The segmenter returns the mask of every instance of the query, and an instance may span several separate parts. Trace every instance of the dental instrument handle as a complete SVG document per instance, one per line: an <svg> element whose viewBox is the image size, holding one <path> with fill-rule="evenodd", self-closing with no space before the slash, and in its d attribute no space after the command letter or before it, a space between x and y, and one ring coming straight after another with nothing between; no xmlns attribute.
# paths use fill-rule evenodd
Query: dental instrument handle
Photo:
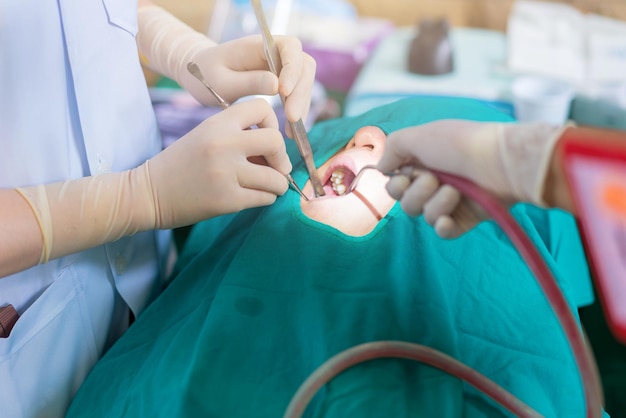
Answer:
<svg viewBox="0 0 626 418"><path fill-rule="evenodd" d="M322 183L315 166L312 150L304 124L301 118L294 122L288 121L291 128L300 154L305 164L316 197L325 195ZM250 0L263 38L264 50L270 70L278 77L282 69L282 62L281 57L266 20L260 0ZM286 99L284 95L279 94L284 107Z"/></svg>
<svg viewBox="0 0 626 418"><path fill-rule="evenodd" d="M299 138L306 138L306 131L302 119L300 119L296 122L289 122L295 137L297 147L306 167L306 169L309 174L310 180L316 197L324 196L325 194L321 180L317 173L315 165L311 146L308 140L304 141Z"/></svg>
<svg viewBox="0 0 626 418"><path fill-rule="evenodd" d="M226 109L231 104L221 97L217 92L206 80L202 74L199 66L194 62L192 61L187 64L187 68L190 73L204 85L215 98L222 109Z"/></svg>
<svg viewBox="0 0 626 418"><path fill-rule="evenodd" d="M231 104L223 98L206 80L203 75L199 67L195 62L192 61L187 64L188 71L204 85L216 99L222 109L227 109ZM309 199L295 182L295 181L290 174L286 174L285 176L289 184L304 200L308 201Z"/></svg>

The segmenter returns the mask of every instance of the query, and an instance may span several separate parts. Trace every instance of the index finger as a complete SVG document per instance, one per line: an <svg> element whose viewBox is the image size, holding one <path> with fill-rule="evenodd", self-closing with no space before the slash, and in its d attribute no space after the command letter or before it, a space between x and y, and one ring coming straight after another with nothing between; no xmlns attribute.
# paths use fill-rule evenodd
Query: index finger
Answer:
<svg viewBox="0 0 626 418"><path fill-rule="evenodd" d="M278 75L280 92L286 97L290 95L296 86L303 72L304 59L306 55L303 51L302 45L299 39L289 36L274 36L275 42L278 49L282 66Z"/></svg>
<svg viewBox="0 0 626 418"><path fill-rule="evenodd" d="M277 116L271 105L265 100L261 98L256 98L237 103L224 110L223 113L230 115L237 114L236 122L241 129L246 129L255 125L261 128L279 129L279 124Z"/></svg>
<svg viewBox="0 0 626 418"><path fill-rule="evenodd" d="M247 157L254 157L263 156L268 165L284 175L290 173L292 169L292 165L287 154L285 141L280 132L276 129L258 129L247 132L245 138L241 144Z"/></svg>

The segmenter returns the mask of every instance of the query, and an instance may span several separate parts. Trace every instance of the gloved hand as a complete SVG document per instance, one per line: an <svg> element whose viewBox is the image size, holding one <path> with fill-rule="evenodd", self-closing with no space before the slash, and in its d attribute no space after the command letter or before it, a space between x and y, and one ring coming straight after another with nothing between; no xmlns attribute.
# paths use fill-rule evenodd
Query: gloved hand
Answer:
<svg viewBox="0 0 626 418"><path fill-rule="evenodd" d="M229 102L233 102L242 97L255 94L272 95L279 93L286 97L285 110L287 119L294 122L301 118L306 121L311 102L311 92L315 76L316 64L311 56L303 52L301 43L297 38L288 36L274 36L280 52L283 68L278 78L270 72L264 52L261 35L248 36L218 45L203 34L197 32L158 6L145 6L139 8L138 15L139 31L137 37L138 48L148 66L152 69L175 80L198 100L201 104L215 106L217 102L204 85L188 72L187 65L190 61L196 62L208 83Z"/></svg>
<svg viewBox="0 0 626 418"><path fill-rule="evenodd" d="M464 177L491 192L507 204L523 201L545 206L543 195L548 166L555 145L564 128L541 124L489 123L460 120L442 120L393 132L388 137L384 153L378 164L379 171L389 171L407 165L423 168L430 168ZM486 214L475 204L462 197L459 191L447 185L441 186L432 172L420 176L412 182L405 176L396 176L389 181L387 188L390 195L401 202L402 209L412 217L423 213L426 221L435 228L438 235L448 238L459 236L485 218Z"/></svg>
<svg viewBox="0 0 626 418"><path fill-rule="evenodd" d="M110 173L45 185L16 189L28 202L36 215L43 237L43 248L40 262L96 246L138 232L157 228L164 229L189 225L210 217L273 203L277 196L286 193L288 183L284 175L292 170L275 114L269 104L261 98L234 105L204 122L156 156L137 168L119 173ZM263 155L269 166L252 163L247 158ZM247 129L256 124L258 129Z"/></svg>

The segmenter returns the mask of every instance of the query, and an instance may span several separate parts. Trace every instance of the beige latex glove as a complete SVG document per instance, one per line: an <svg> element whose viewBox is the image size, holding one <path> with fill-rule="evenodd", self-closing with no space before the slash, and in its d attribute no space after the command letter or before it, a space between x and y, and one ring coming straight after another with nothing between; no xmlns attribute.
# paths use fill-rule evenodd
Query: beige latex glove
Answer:
<svg viewBox="0 0 626 418"><path fill-rule="evenodd" d="M522 201L545 207L543 195L548 166L556 142L564 128L541 124L489 123L460 120L442 120L393 132L388 137L384 154L378 164L380 171L389 171L407 165L423 168L430 168L464 177L494 194L506 204ZM475 203L464 199L458 190L448 185L441 185L433 173L425 173L412 182L405 176L394 176L386 187L391 196L400 201L404 211L413 217L423 213L426 221L435 228L438 235L448 238L456 237L470 229L487 216Z"/></svg>
<svg viewBox="0 0 626 418"><path fill-rule="evenodd" d="M208 83L223 97L231 103L242 97L256 94L273 95L279 93L286 97L285 108L286 117L294 123L301 118L305 121L310 107L312 86L314 82L316 66L315 62L311 56L303 52L301 43L297 38L288 36L274 36L280 52L283 68L278 78L270 72L264 52L262 39L260 35L245 37L218 45L206 36L194 30L157 5L141 6L138 12L139 31L137 37L137 44L144 61L151 69L169 77L176 81L189 92L202 104L216 106L217 102L204 85L188 72L187 65L190 61L196 62Z"/></svg>
<svg viewBox="0 0 626 418"><path fill-rule="evenodd" d="M80 179L38 186L17 189L34 211L43 236L43 247L39 263L45 263L50 259L116 240L139 231L180 227L219 215L273 203L277 196L286 193L288 183L284 174L292 170L275 114L269 104L262 98L234 105L209 119L138 168L120 173L108 173ZM263 155L269 166L251 163L248 158ZM256 124L258 129L247 129Z"/></svg>

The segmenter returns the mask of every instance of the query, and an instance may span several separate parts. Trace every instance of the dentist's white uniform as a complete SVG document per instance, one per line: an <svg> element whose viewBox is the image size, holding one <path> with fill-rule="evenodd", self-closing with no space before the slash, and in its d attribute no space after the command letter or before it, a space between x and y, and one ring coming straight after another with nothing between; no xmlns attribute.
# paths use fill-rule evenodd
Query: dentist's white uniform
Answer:
<svg viewBox="0 0 626 418"><path fill-rule="evenodd" d="M0 0L0 187L26 186L110 171L120 171L139 165L159 151L161 146L156 123L138 58L134 36L137 29L136 0ZM169 234L148 232L57 260L0 280L0 306L12 303L21 315L8 339L0 339L0 417L63 417L71 398L95 362L128 325L128 307L138 316L162 283L166 250L169 246Z"/></svg>

